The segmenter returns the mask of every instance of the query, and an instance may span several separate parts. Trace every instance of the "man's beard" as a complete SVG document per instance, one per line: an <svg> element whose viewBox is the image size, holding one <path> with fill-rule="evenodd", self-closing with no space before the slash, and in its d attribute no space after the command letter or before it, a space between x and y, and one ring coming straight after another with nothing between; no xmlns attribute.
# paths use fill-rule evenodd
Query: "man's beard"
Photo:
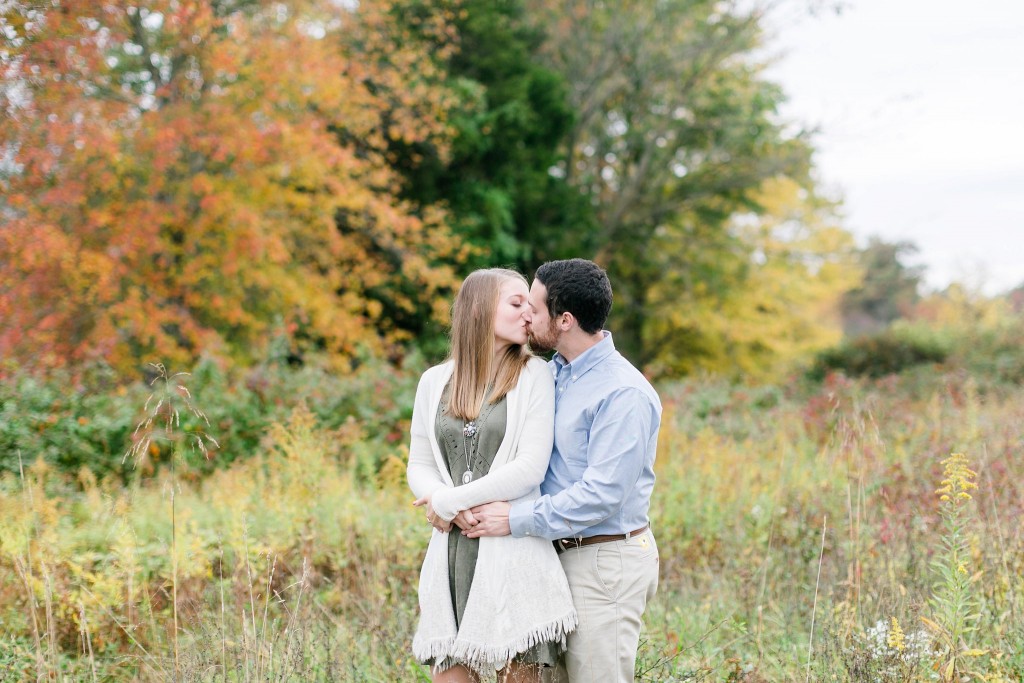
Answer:
<svg viewBox="0 0 1024 683"><path fill-rule="evenodd" d="M549 324L544 340L540 338L531 330L528 334L528 342L531 350L536 353L541 354L547 354L555 350L560 337L560 333L553 324Z"/></svg>

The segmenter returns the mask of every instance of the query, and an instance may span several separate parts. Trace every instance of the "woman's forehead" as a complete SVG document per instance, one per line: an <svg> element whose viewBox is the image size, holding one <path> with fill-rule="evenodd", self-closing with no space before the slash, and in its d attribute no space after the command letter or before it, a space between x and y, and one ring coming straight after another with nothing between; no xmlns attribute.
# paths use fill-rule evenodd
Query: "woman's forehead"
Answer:
<svg viewBox="0 0 1024 683"><path fill-rule="evenodd" d="M517 278L510 278L501 284L500 292L503 297L518 295L527 296L529 292L525 283Z"/></svg>

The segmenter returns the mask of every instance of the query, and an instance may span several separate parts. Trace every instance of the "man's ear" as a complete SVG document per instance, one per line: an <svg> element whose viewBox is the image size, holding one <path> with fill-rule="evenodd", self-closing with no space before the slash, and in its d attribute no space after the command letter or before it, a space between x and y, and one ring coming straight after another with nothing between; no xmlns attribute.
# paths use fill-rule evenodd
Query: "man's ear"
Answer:
<svg viewBox="0 0 1024 683"><path fill-rule="evenodd" d="M566 311L559 316L558 327L564 332L569 331L577 322L574 316L570 312Z"/></svg>

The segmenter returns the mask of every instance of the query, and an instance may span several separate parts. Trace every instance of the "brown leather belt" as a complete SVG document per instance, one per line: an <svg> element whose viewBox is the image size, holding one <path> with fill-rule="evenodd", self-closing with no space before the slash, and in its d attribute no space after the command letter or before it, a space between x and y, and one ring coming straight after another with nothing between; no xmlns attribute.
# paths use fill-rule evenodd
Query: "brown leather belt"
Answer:
<svg viewBox="0 0 1024 683"><path fill-rule="evenodd" d="M614 535L598 535L582 538L573 537L555 540L553 542L554 547L559 554L571 548L577 548L594 544L623 540L637 536L647 530L648 526L646 525L628 534Z"/></svg>

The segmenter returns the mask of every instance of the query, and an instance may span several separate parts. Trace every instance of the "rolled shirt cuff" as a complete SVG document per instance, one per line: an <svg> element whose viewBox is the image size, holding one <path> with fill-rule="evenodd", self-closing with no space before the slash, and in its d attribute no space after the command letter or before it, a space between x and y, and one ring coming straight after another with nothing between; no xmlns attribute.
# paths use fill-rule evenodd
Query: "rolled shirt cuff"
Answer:
<svg viewBox="0 0 1024 683"><path fill-rule="evenodd" d="M509 523L512 537L536 536L539 535L535 526L533 511L533 500L512 503L509 513Z"/></svg>

